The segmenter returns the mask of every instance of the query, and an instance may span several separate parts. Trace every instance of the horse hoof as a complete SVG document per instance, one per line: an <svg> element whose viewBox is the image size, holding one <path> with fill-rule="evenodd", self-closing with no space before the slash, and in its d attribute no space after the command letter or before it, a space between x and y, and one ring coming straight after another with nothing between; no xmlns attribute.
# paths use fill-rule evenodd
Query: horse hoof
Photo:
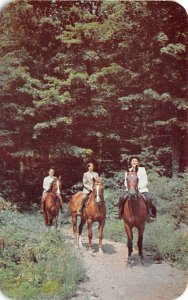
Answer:
<svg viewBox="0 0 188 300"><path fill-rule="evenodd" d="M79 248L83 248L82 239L82 237L80 235L78 238L78 244Z"/></svg>
<svg viewBox="0 0 188 300"><path fill-rule="evenodd" d="M103 248L99 248L99 254L102 255L104 254L103 250L101 249Z"/></svg>
<svg viewBox="0 0 188 300"><path fill-rule="evenodd" d="M142 257L140 257L140 265L143 266L144 264L144 258Z"/></svg>
<svg viewBox="0 0 188 300"><path fill-rule="evenodd" d="M132 268L132 260L129 258L128 257L127 264L127 268Z"/></svg>

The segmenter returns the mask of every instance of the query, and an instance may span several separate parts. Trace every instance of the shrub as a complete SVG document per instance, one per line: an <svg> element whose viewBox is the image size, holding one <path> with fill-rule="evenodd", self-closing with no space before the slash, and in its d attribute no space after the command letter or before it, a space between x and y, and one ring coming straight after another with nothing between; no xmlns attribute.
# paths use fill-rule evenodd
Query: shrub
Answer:
<svg viewBox="0 0 188 300"><path fill-rule="evenodd" d="M144 234L144 244L145 248L151 250L154 254L162 259L167 259L173 262L175 262L183 268L186 269L188 266L187 252L188 246L188 239L184 236L180 230L176 229L175 221L174 218L166 214L165 215L159 216L154 223L147 224Z"/></svg>
<svg viewBox="0 0 188 300"><path fill-rule="evenodd" d="M59 299L71 297L74 293L80 280L84 279L85 273L80 260L73 251L72 247L68 244L63 235L62 230L57 230L47 229L43 224L43 220L40 220L41 216L34 214L19 214L21 213L6 210L1 212L1 224L0 235L1 239L0 263L1 269L0 278L1 288L5 294L16 299L37 299L40 295L40 299Z"/></svg>
<svg viewBox="0 0 188 300"><path fill-rule="evenodd" d="M176 219L177 224L181 222L188 224L188 208L187 204L188 200L187 173L181 174L179 176L176 180L169 178L165 177L161 177L155 173L149 175L150 179L150 184L149 188L151 192L154 203L156 203L159 214L168 214Z"/></svg>

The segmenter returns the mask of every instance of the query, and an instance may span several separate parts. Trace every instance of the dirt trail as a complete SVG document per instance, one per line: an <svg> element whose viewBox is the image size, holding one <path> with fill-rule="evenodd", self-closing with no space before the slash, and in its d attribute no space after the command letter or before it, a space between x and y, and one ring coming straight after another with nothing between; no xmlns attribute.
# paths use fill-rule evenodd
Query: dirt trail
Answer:
<svg viewBox="0 0 188 300"><path fill-rule="evenodd" d="M188 274L184 271L179 270L166 263L159 264L153 260L151 255L149 253L145 253L145 262L144 266L139 266L137 251L135 250L133 254L133 265L131 269L126 268L127 248L125 244L111 241L104 239L103 246L104 254L100 255L98 251L97 240L93 240L92 254L89 254L87 250L87 238L83 236L83 249L77 249L78 252L83 261L86 271L88 280L81 284L77 296L71 299L78 300L139 300L174 300L184 293L187 285L187 280Z"/></svg>

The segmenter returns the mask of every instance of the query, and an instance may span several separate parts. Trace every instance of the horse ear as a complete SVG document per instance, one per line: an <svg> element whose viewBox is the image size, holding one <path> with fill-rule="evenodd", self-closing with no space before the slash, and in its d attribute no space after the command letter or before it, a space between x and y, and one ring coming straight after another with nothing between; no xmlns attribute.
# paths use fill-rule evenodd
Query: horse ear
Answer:
<svg viewBox="0 0 188 300"><path fill-rule="evenodd" d="M93 180L94 185L96 181L94 177Z"/></svg>

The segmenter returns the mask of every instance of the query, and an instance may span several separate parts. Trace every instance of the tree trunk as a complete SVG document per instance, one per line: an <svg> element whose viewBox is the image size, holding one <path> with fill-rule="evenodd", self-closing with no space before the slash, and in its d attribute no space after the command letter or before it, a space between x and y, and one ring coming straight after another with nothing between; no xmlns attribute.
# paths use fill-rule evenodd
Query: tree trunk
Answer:
<svg viewBox="0 0 188 300"><path fill-rule="evenodd" d="M178 128L176 127L174 127L172 131L171 141L172 153L172 164L171 168L172 172L172 178L175 179L178 177L179 169L179 143Z"/></svg>

